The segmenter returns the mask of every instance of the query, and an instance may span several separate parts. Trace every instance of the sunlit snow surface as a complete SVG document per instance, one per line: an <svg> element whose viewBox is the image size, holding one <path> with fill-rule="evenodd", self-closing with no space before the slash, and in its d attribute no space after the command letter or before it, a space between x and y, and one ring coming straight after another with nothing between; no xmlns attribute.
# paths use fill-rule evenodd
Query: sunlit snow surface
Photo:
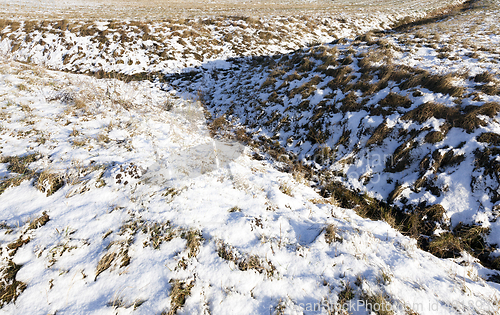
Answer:
<svg viewBox="0 0 500 315"><path fill-rule="evenodd" d="M12 262L21 266L15 280L25 282L26 288L13 303L4 305L0 312L7 314L156 314L172 311L174 279L193 285L178 314L325 314L337 308L342 291L351 286L355 297L346 307L352 314L368 314L363 297L381 295L397 314L406 314L410 309L420 314L498 314L500 297L498 284L485 281L491 273L466 254L456 261L439 259L417 248L416 241L402 235L383 222L362 219L351 210L342 209L330 204L305 183L299 183L290 175L279 171L267 162L254 160L252 149L227 140L212 138L205 124L205 114L194 94L210 88L220 88L221 104L228 106L232 100L223 98L222 91L246 87L240 82L217 82L201 81L181 91L155 83L124 83L117 80L98 80L87 76L51 71L32 65L16 63L11 58L60 69L79 71L102 69L130 74L142 71L180 71L201 65L218 70L233 67L230 62L218 60L237 55L227 47L211 61L208 56L202 63L190 56L167 63L156 63L137 46L123 54L133 65L110 63L112 54L70 34L64 36L76 42L73 48L63 45L55 34L47 34L47 46L37 46L42 34L11 55L11 40L5 37L0 47L5 56L0 65L0 157L39 153L43 157L29 166L36 172L45 171L62 176L65 184L50 197L36 188L37 181L34 177L0 194L2 269ZM470 209L477 201L456 172L442 179L452 187L442 203L456 219L489 222L487 217ZM429 67L438 72L446 69L429 49L415 48L414 54L400 55L399 62ZM334 39L326 32L315 36L307 34L288 45L254 46L250 48L265 53L289 52L312 40L326 42ZM380 117L366 117L359 113L351 113L349 127L354 129L362 122L375 128L381 121ZM200 231L202 238L198 249L192 253L183 232ZM63 58L68 49L78 50L80 44L89 54L64 65ZM436 100L449 104L454 100L428 93L417 101ZM39 228L28 228L45 211L51 219ZM0 163L0 176L5 179L16 176L5 163ZM259 262L257 268L242 268L238 263L252 257ZM372 194L386 197L389 187L369 186ZM30 238L12 257L9 244ZM326 240L328 225L334 226L336 238L330 245ZM360 160L349 172L364 171L369 161ZM375 19L360 25L368 30L381 21ZM100 263L107 257L115 257L105 270ZM404 124L395 117L388 117L388 125ZM339 29L338 35L354 35L350 29ZM324 92L312 96L311 102L319 103ZM495 70L494 64L482 63L476 66ZM223 255L222 248L232 252L234 260ZM491 238L498 238L498 230L494 224ZM266 78L258 77L251 82L260 85ZM457 131L453 139L459 141L464 135ZM183 48L172 41L165 47ZM301 148L305 152L312 147L305 143ZM487 127L497 130L494 120ZM363 186L353 179L349 184ZM472 71L480 71L471 63Z"/></svg>

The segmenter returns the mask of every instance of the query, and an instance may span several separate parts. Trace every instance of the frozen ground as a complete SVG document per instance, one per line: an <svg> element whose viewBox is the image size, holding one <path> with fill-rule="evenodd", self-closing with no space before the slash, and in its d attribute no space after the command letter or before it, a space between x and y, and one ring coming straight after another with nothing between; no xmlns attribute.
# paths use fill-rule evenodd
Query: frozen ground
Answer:
<svg viewBox="0 0 500 315"><path fill-rule="evenodd" d="M213 150L214 141L205 128L203 112L196 103L161 91L149 83L129 84L55 72L5 61L1 67L0 88L2 158L38 154L27 167L34 173L16 186L9 187L0 195L2 219L2 271L5 275L15 263L18 269L13 278L4 277L1 290L16 288L17 302L4 305L0 312L24 314L99 314L152 313L269 314L327 314L328 307L314 310L314 303L330 303L330 311L339 303L391 305L397 315L412 309L421 314L454 314L459 313L496 314L500 297L496 285L482 280L490 273L469 256L460 259L461 263L439 259L417 248L415 241L402 235L385 223L360 218L352 211L336 207L309 188L264 162L252 159L250 149L237 146L230 150ZM5 179L21 176L8 169L12 162L2 164ZM367 314L363 307L352 306L351 314ZM179 162L183 152L191 152L189 162ZM176 175L169 172L171 164L184 171ZM55 178L63 179L62 187L54 186ZM216 148L232 144L217 142Z"/></svg>
<svg viewBox="0 0 500 315"><path fill-rule="evenodd" d="M83 73L102 71L106 73L133 74L169 74L175 72L186 72L198 67L213 68L228 67L227 59L245 56L261 56L288 53L307 46L330 42L339 38L354 37L372 30L386 29L409 19L423 16L436 5L418 6L413 10L398 10L396 6L387 6L380 12L346 12L338 9L322 14L303 15L293 14L284 16L258 17L254 18L241 16L213 17L170 18L152 22L113 20L94 20L76 19L52 21L48 20L40 21L28 19L12 20L0 20L0 52L16 60L39 64L54 69ZM410 8L413 4L408 3L401 7ZM449 1L450 4L460 3Z"/></svg>
<svg viewBox="0 0 500 315"><path fill-rule="evenodd" d="M106 19L161 20L168 18L210 16L249 16L260 17L301 15L322 14L336 12L343 15L376 15L382 13L401 14L410 15L429 11L449 4L465 2L461 0L453 0L439 1L435 0L419 1L413 0L397 1L339 0L335 1L323 0L300 0L268 1L248 0L244 1L234 0L205 0L201 1L187 0L154 0L150 1L114 0L109 1L95 0L88 1L78 0L65 1L61 0L43 0L39 1L27 0L0 0L0 16L9 19L18 18L55 19Z"/></svg>
<svg viewBox="0 0 500 315"><path fill-rule="evenodd" d="M262 136L277 142L289 152L319 168L331 171L335 178L352 188L410 211L432 204L441 204L446 211L445 220L453 227L460 223L480 225L491 230L487 237L491 244L500 244L500 237L497 219L499 183L496 168L498 142L487 139L499 134L498 115L500 96L498 72L500 32L497 23L499 11L497 2L485 1L477 3L473 9L449 19L417 27L404 32L372 33L350 40L341 40L329 45L322 45L264 59L241 60L230 70L201 71L191 80L185 76L174 76L169 80L175 89L202 90L204 99L215 117L225 117L245 126L255 140Z"/></svg>
<svg viewBox="0 0 500 315"><path fill-rule="evenodd" d="M360 20L353 15L331 18L193 18L155 22L89 21L23 22L1 21L0 112L0 254L0 313L37 314L373 314L412 314L499 314L498 272L483 267L472 254L493 265L498 254L493 245L500 242L498 189L499 99L498 3L480 0L472 11L407 31L364 34L370 29L385 29L409 13L419 15L437 2L399 3L407 11L387 10ZM360 207L326 185L335 181L364 194L361 199L379 198L416 215L430 232L413 232L384 217L389 223L358 217ZM466 247L436 248L455 258L441 259L420 249L453 234L460 222L472 224L489 243L487 258L479 254L475 239ZM287 169L288 159L301 160L316 172L311 178ZM445 215L434 223L420 207L440 204ZM7 15L32 2L11 2L1 10ZM248 147L221 136L235 131ZM98 2L76 3L101 9Z"/></svg>

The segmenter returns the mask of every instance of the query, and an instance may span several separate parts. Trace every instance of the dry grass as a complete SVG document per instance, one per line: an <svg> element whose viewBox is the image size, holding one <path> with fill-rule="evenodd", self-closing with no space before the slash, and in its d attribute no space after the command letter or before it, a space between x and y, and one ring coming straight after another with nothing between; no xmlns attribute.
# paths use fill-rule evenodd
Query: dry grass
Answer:
<svg viewBox="0 0 500 315"><path fill-rule="evenodd" d="M500 104L492 102L486 103L480 106L466 106L465 108L461 109L454 107L450 107L440 104L428 102L421 105L415 109L408 112L401 118L404 120L413 120L422 123L433 117L440 119L445 119L451 126L465 129L467 132L471 132L481 126L485 126L486 122L478 116L483 115L492 118L496 116L500 110Z"/></svg>
<svg viewBox="0 0 500 315"><path fill-rule="evenodd" d="M75 140L71 140L73 141L71 142L73 146L77 147L81 147L85 146L88 142L88 140L86 139L73 139Z"/></svg>
<svg viewBox="0 0 500 315"><path fill-rule="evenodd" d="M0 181L0 195L4 193L6 189L8 189L10 187L15 187L20 185L23 181L32 179L33 177L34 176L25 175L21 175L19 176L10 178L3 180Z"/></svg>
<svg viewBox="0 0 500 315"><path fill-rule="evenodd" d="M80 133L74 126L70 134L68 135L71 137L75 137L79 135Z"/></svg>
<svg viewBox="0 0 500 315"><path fill-rule="evenodd" d="M318 14L322 15L335 13L336 18L339 11L345 14L357 14L360 9L364 10L368 7L374 11L388 12L387 5L362 0L355 3L342 0L335 2L328 1L306 2L300 2L289 0L271 3L253 0L243 2L228 0L222 0L215 3L174 0L170 0L167 7L164 1L159 0L147 1L127 1L123 0L97 1L90 3L81 0L75 2L75 6L82 9L76 10L62 2L49 12L43 3L33 3L29 7L13 4L9 5L0 17L10 18L16 12L26 18L38 21L45 19L67 19L61 21L58 30L74 27L69 21L76 18L86 20L104 20L108 19L117 20L135 20L140 13L141 20L156 21L165 20L166 16L171 21L186 23L189 17L196 16L211 17L204 19L200 22L213 25L219 24L216 16L222 16L235 21L241 20L251 25L259 22L259 17L294 16L301 20L303 29L314 28L313 17ZM406 2L392 4L390 9L402 12L406 11L408 6ZM425 8L419 7L426 10L430 8L443 7L442 3L435 1L426 4Z"/></svg>
<svg viewBox="0 0 500 315"><path fill-rule="evenodd" d="M0 163L9 163L8 169L9 171L23 175L28 174L33 172L28 168L29 164L34 162L41 158L41 155L35 153L27 155L23 156L16 156L4 157L0 158Z"/></svg>
<svg viewBox="0 0 500 315"><path fill-rule="evenodd" d="M130 264L131 259L128 253L129 247L133 241L133 237L134 233L138 230L138 226L136 225L136 229L128 230L127 229L125 224L121 229L120 234L122 236L124 235L129 238L119 241L114 241L110 242L106 249L107 251L101 258L97 264L96 269L94 281L96 281L98 276L103 272L107 270L111 267L114 269L126 267ZM66 243L64 246L67 247Z"/></svg>
<svg viewBox="0 0 500 315"><path fill-rule="evenodd" d="M325 240L328 244L332 244L334 242L340 242L344 239L338 234L338 229L335 225L331 224L328 224L324 230L325 230Z"/></svg>
<svg viewBox="0 0 500 315"><path fill-rule="evenodd" d="M455 258L460 256L463 249L462 245L459 239L454 236L451 232L446 232L435 238L430 242L429 247L429 251L434 255L438 257L445 258Z"/></svg>
<svg viewBox="0 0 500 315"><path fill-rule="evenodd" d="M382 143L387 136L392 132L393 128L388 128L386 122L384 122L378 126L375 130L372 135L369 139L366 144L366 146L374 145L374 144L378 145L382 144Z"/></svg>
<svg viewBox="0 0 500 315"><path fill-rule="evenodd" d="M104 133L99 133L97 136L97 141L101 143L106 143L106 144L111 142L111 140L107 134L103 132Z"/></svg>
<svg viewBox="0 0 500 315"><path fill-rule="evenodd" d="M398 186L397 184L393 191L390 192L387 200L389 203L393 203L398 197L398 196L408 187L402 184L399 184Z"/></svg>
<svg viewBox="0 0 500 315"><path fill-rule="evenodd" d="M182 238L186 239L187 243L187 247L189 250L188 257L196 257L198 253L200 245L204 240L200 231L198 230L190 229L190 230L183 232L181 235Z"/></svg>
<svg viewBox="0 0 500 315"><path fill-rule="evenodd" d="M425 140L428 143L434 144L443 140L444 140L445 136L446 135L442 132L438 131L432 131L425 135L424 141Z"/></svg>
<svg viewBox="0 0 500 315"><path fill-rule="evenodd" d="M48 196L52 195L54 193L64 185L63 176L57 173L52 172L50 169L46 169L39 174L36 182L35 187L40 191L44 193Z"/></svg>
<svg viewBox="0 0 500 315"><path fill-rule="evenodd" d="M465 91L465 87L457 86L454 83L457 79L454 74L438 75L433 75L425 71L421 71L421 73L411 78L407 82L402 83L401 88L406 89L413 88L419 86L426 88L436 93L447 94L454 97L462 97Z"/></svg>
<svg viewBox="0 0 500 315"><path fill-rule="evenodd" d="M293 190L287 183L283 182L281 182L279 188L282 193L287 195L293 197Z"/></svg>
<svg viewBox="0 0 500 315"><path fill-rule="evenodd" d="M228 128L229 124L227 120L225 115L222 115L212 120L212 122L208 125L208 129L209 129L212 136L214 136L224 131Z"/></svg>
<svg viewBox="0 0 500 315"><path fill-rule="evenodd" d="M359 98L356 93L352 92L350 92L342 101L342 105L339 109L343 112L356 112L360 111L363 107L363 103L358 100Z"/></svg>
<svg viewBox="0 0 500 315"><path fill-rule="evenodd" d="M261 88L265 88L269 87L274 84L277 80L273 77L269 76L263 83L261 86Z"/></svg>
<svg viewBox="0 0 500 315"><path fill-rule="evenodd" d="M316 85L320 83L323 79L319 76L315 76L309 81L296 88L291 90L288 96L289 98L293 98L296 94L301 94L302 98L303 99L307 99L315 90L316 92Z"/></svg>
<svg viewBox="0 0 500 315"><path fill-rule="evenodd" d="M22 266L16 264L10 260L9 260L6 266L2 267L0 270L0 307L2 307L6 304L8 304L16 301L17 297L27 288L27 284L16 280L16 276L18 272Z"/></svg>
<svg viewBox="0 0 500 315"><path fill-rule="evenodd" d="M30 242L32 240L28 237L29 238L23 238L21 235L17 240L12 242L7 245L7 249L9 250L9 256L14 256L19 248L26 244Z"/></svg>
<svg viewBox="0 0 500 315"><path fill-rule="evenodd" d="M227 261L232 261L239 270L243 271L254 270L260 273L265 273L268 277L272 277L275 274L276 270L273 264L268 260L267 261L257 255L250 255L240 254L236 249L220 240L217 243L217 253L219 257Z"/></svg>
<svg viewBox="0 0 500 315"><path fill-rule="evenodd" d="M237 212L241 212L242 211L241 208L237 207L239 206L235 206L231 208L227 211L231 213Z"/></svg>
<svg viewBox="0 0 500 315"><path fill-rule="evenodd" d="M349 282L345 282L344 285L344 289L339 293L338 297L338 301L337 303L343 306L345 304L349 301L353 299L354 299L355 295L354 290Z"/></svg>
<svg viewBox="0 0 500 315"><path fill-rule="evenodd" d="M323 72L324 74L333 78L333 79L328 82L327 86L334 91L338 89L345 91L347 86L355 77L352 73L353 73L353 69L346 65L333 69L328 69Z"/></svg>
<svg viewBox="0 0 500 315"><path fill-rule="evenodd" d="M284 86L289 82L291 82L297 80L301 80L302 78L302 76L298 73L295 70L294 72L286 77L285 77L283 85L280 88Z"/></svg>
<svg viewBox="0 0 500 315"><path fill-rule="evenodd" d="M159 249L162 243L171 241L175 237L177 237L180 231L171 225L169 221L165 223L159 223L155 222L152 224L145 224L142 228L142 232L147 235L148 239L144 241L143 246L151 246L155 249Z"/></svg>
<svg viewBox="0 0 500 315"><path fill-rule="evenodd" d="M102 257L101 258L98 263L96 268L95 281L99 275L103 272L110 268L113 262L117 256L117 252L108 252Z"/></svg>
<svg viewBox="0 0 500 315"><path fill-rule="evenodd" d="M40 227L45 225L50 219L48 214L44 211L40 217L34 220L29 223L28 230L31 229L36 229Z"/></svg>
<svg viewBox="0 0 500 315"><path fill-rule="evenodd" d="M378 315L390 315L394 314L393 310L393 306L387 301L387 296L381 293L371 293L363 292L361 299L365 301L366 308L372 312Z"/></svg>
<svg viewBox="0 0 500 315"><path fill-rule="evenodd" d="M411 165L412 158L413 158L411 153L413 149L414 149L418 146L418 142L412 139L411 139L398 146L392 155L391 158L386 161L386 171L395 173L400 172L407 168Z"/></svg>
<svg viewBox="0 0 500 315"><path fill-rule="evenodd" d="M484 263L491 266L493 259L488 255L493 249L486 242L486 237L490 232L488 228L484 228L476 225L467 225L460 223L450 232L445 232L436 237L432 238L429 244L429 251L436 256L443 258L453 258L461 256L461 251L466 251L476 257L482 257L483 264Z"/></svg>
<svg viewBox="0 0 500 315"><path fill-rule="evenodd" d="M180 308L184 305L186 300L191 294L191 290L195 284L195 280L191 280L188 284L188 281L182 280L173 279L169 281L172 287L170 294L171 302L171 306L169 312L162 312L162 315L175 315Z"/></svg>
<svg viewBox="0 0 500 315"><path fill-rule="evenodd" d="M500 135L495 133L487 132L486 133L482 133L477 139L478 142L488 143L490 145L499 146L500 144Z"/></svg>
<svg viewBox="0 0 500 315"><path fill-rule="evenodd" d="M15 173L20 174L0 181L0 195L8 188L18 186L25 180L30 180L35 177L35 172L27 167L34 162L41 158L41 155L37 154L31 154L24 156L16 156L4 157L0 158L0 163L9 163L8 170Z"/></svg>
<svg viewBox="0 0 500 315"><path fill-rule="evenodd" d="M495 82L496 80L495 76L492 72L486 71L484 72L483 72L474 76L473 78L474 82L482 83L486 83Z"/></svg>
<svg viewBox="0 0 500 315"><path fill-rule="evenodd" d="M408 97L400 95L396 93L391 92L383 99L378 103L383 107L389 107L393 109L396 109L400 107L406 108L410 108L412 104L411 100Z"/></svg>

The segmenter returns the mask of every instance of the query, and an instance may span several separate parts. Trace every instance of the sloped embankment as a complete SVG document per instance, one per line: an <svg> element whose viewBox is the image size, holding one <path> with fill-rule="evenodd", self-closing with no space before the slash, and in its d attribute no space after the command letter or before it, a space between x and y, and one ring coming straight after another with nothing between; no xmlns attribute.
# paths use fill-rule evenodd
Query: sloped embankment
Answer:
<svg viewBox="0 0 500 315"><path fill-rule="evenodd" d="M46 20L0 20L0 51L18 61L33 63L57 70L64 70L81 73L136 75L135 79L147 79L155 75L183 71L187 68L200 66L209 61L213 61L223 64L227 58L233 57L265 55L290 52L310 44L330 42L338 38L353 37L370 31L390 28L410 20L423 17L431 10L447 6L455 6L465 1L428 2L423 7L415 1L389 6L382 11L375 13L343 12L335 11L323 14L290 14L280 17L255 18L242 16L232 16L197 18L174 18L150 21L96 20L80 20L76 19L52 21Z"/></svg>
<svg viewBox="0 0 500 315"><path fill-rule="evenodd" d="M336 206L333 199L323 198L314 190L264 161L252 158L252 150L246 147L225 156L217 149L218 164L214 167L214 140L207 131L202 109L198 104L173 96L147 81L127 83L53 71L13 62L4 62L0 68L1 155L0 160L0 307L2 312L12 314L132 314L228 314L347 313L410 314L498 314L498 292L496 284L484 280L492 273L468 256L453 261L439 259L417 248L416 241L401 234L384 222L360 218L354 211Z"/></svg>
<svg viewBox="0 0 500 315"><path fill-rule="evenodd" d="M484 46L460 50L459 57L437 34L447 33L435 30L430 38L422 30L382 37L365 31L372 28L385 27L400 17L390 15L361 20L352 18L304 18L254 19L241 17L175 20L151 23L137 22L71 22L63 20L56 22L2 22L2 50L15 59L44 65L52 68L131 80L160 78L181 91L200 93L215 117L226 114L215 122L224 124L224 119L240 118L254 138L281 159L306 161L321 171L315 179L325 196L333 194L347 207L360 206L360 213L375 219L384 219L420 240L421 247L433 250L432 241L440 241L433 233L465 224L470 231L473 224L480 224L482 229L473 229L475 237L465 237L457 230L451 236L461 244L435 253L441 256L455 256L466 248L490 267L498 264L490 254L495 249L485 244L484 239L490 230L495 231L498 180L495 171L496 151L487 147L495 142L494 118L498 112L496 78L488 72L466 71L442 72L449 62L457 64L465 57L477 60L470 64L492 65L496 54ZM313 44L360 33L367 33L354 41L344 39L325 45ZM490 245L497 243L500 238L494 231L488 236ZM161 77L181 68L185 75ZM488 42L496 41L494 36L478 36ZM311 44L311 48L293 51L307 43ZM358 197L356 191L370 193L363 197ZM353 190L345 193L345 184ZM242 56L261 55L256 57L238 58Z"/></svg>
<svg viewBox="0 0 500 315"><path fill-rule="evenodd" d="M287 54L233 60L232 68L173 76L167 79L175 89L201 91L201 96L219 129L232 123L244 127L235 133L241 139L264 149L293 171L299 171L295 161L304 161L313 169L311 177L326 196L333 194L345 208L356 206L360 214L376 219L383 219L418 239L421 246L442 257L454 257L466 249L490 267L499 268L495 244L500 243L498 216L499 200L498 141L500 130L497 120L500 109L499 79L493 70L500 57L494 46L498 41L498 32L487 26L476 28L476 46L467 39L450 41L451 31L438 33L437 28L445 22L438 22L428 27L432 34L425 33L423 27L402 33L377 34L369 33L354 40L340 40L328 45L320 45ZM493 18L497 11L492 9L486 13ZM462 19L471 19L470 13L463 13ZM458 63L467 66L457 70ZM345 185L355 192L346 192Z"/></svg>

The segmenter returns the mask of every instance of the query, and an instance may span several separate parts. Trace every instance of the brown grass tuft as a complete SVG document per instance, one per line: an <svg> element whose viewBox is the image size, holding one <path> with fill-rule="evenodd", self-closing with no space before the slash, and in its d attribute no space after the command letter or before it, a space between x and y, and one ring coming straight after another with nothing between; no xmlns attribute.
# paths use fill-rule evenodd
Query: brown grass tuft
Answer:
<svg viewBox="0 0 500 315"><path fill-rule="evenodd" d="M386 107L386 106L391 108L396 109L399 107L410 108L412 104L411 100L408 97L400 95L396 93L390 92L386 97L379 102L379 103L382 107Z"/></svg>
<svg viewBox="0 0 500 315"><path fill-rule="evenodd" d="M117 255L116 252L108 252L100 259L97 266L96 271L95 279L103 272L109 268L113 262Z"/></svg>
<svg viewBox="0 0 500 315"><path fill-rule="evenodd" d="M36 161L41 158L41 155L34 153L35 154L31 154L24 156L13 156L0 158L0 163L9 163L8 169L9 171L23 175L28 174L33 172L28 168L28 165Z"/></svg>
<svg viewBox="0 0 500 315"><path fill-rule="evenodd" d="M297 94L301 94L302 98L303 99L307 99L312 93L316 91L316 85L320 83L322 79L320 76L315 76L309 81L305 83L298 87L291 90L288 97L292 98Z"/></svg>
<svg viewBox="0 0 500 315"><path fill-rule="evenodd" d="M494 82L495 80L495 75L492 73L488 71L485 71L481 73L474 76L473 78L474 82L481 83L485 83Z"/></svg>
<svg viewBox="0 0 500 315"><path fill-rule="evenodd" d="M184 305L187 297L191 295L191 290L195 284L195 280L192 280L188 283L182 280L173 279L169 281L172 287L170 294L171 300L171 309L167 312L162 312L162 314L167 315L175 315L180 308Z"/></svg>
<svg viewBox="0 0 500 315"><path fill-rule="evenodd" d="M191 230L182 233L181 236L182 238L186 239L189 252L188 257L195 257L198 253L200 244L204 241L204 239L200 231L191 229Z"/></svg>
<svg viewBox="0 0 500 315"><path fill-rule="evenodd" d="M28 229L36 229L40 227L45 225L50 219L48 214L44 211L40 217L34 220L29 224Z"/></svg>
<svg viewBox="0 0 500 315"><path fill-rule="evenodd" d="M427 143L429 143L433 144L441 141L444 140L445 136L442 132L438 131L432 131L427 134L426 135L424 139Z"/></svg>
<svg viewBox="0 0 500 315"><path fill-rule="evenodd" d="M408 112L401 118L404 120L412 120L421 123L423 123L432 117L439 119L445 119L448 121L454 121L459 115L458 109L440 104L429 102L427 102Z"/></svg>
<svg viewBox="0 0 500 315"><path fill-rule="evenodd" d="M477 139L478 142L488 143L490 145L499 146L500 144L500 135L496 133L486 132L487 133L482 133Z"/></svg>
<svg viewBox="0 0 500 315"><path fill-rule="evenodd" d="M472 132L477 128L487 124L478 116L483 115L492 118L496 116L500 110L500 104L492 102L479 106L466 106L464 109L460 110L454 107L448 107L444 105L429 102L419 106L415 109L408 112L401 118L404 120L413 120L422 123L433 117L439 119L444 119L453 127L458 127L464 129L468 132Z"/></svg>
<svg viewBox="0 0 500 315"><path fill-rule="evenodd" d="M64 184L63 176L59 174L51 172L51 170L43 170L38 176L35 186L38 190L46 194L47 197L51 195L61 188Z"/></svg>
<svg viewBox="0 0 500 315"><path fill-rule="evenodd" d="M390 315L394 314L393 310L393 306L387 301L388 297L381 293L372 293L362 292L361 299L365 301L365 308L369 310L369 311L378 315Z"/></svg>
<svg viewBox="0 0 500 315"><path fill-rule="evenodd" d="M3 267L0 271L0 307L1 307L12 302L15 302L18 296L26 289L27 285L24 283L16 280L16 276L18 272L22 266L16 264L9 259L7 266Z"/></svg>
<svg viewBox="0 0 500 315"><path fill-rule="evenodd" d="M366 144L366 146L369 146L375 144L380 145L386 137L390 134L393 129L388 127L387 126L386 122L383 122L376 128L372 135L369 139Z"/></svg>
<svg viewBox="0 0 500 315"><path fill-rule="evenodd" d="M338 229L335 225L331 224L328 224L324 230L325 230L325 241L329 244L331 244L336 241L342 241L342 237L338 235Z"/></svg>

